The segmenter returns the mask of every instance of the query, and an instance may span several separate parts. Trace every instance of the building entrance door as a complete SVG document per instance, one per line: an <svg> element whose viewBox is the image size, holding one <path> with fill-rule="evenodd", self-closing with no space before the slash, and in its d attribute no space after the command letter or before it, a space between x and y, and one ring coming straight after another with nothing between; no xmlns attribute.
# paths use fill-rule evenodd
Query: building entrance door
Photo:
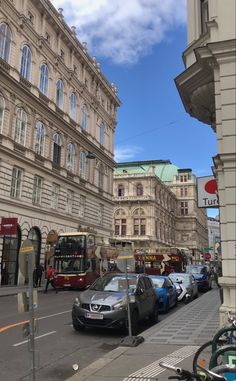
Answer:
<svg viewBox="0 0 236 381"><path fill-rule="evenodd" d="M17 227L17 235L15 236L4 236L3 239L2 261L1 264L1 285L17 285L18 275L18 260L19 252L21 241L21 233L19 227Z"/></svg>

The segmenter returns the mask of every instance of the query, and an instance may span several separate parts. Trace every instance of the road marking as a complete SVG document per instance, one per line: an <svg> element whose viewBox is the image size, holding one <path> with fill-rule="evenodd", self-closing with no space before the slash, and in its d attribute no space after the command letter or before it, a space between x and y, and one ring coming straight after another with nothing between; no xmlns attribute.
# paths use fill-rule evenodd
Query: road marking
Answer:
<svg viewBox="0 0 236 381"><path fill-rule="evenodd" d="M13 328L17 326L22 325L29 322L29 320L24 320L26 321L23 321L11 324L12 325L3 326L5 327L0 328L0 333L1 333L9 329ZM65 311L49 315L40 317L35 319L36 320L42 320L48 318L53 317L64 314L71 312L71 310L66 310L68 311Z"/></svg>
<svg viewBox="0 0 236 381"><path fill-rule="evenodd" d="M56 333L56 331L52 331L47 333L46 333L42 335L35 337L35 340L39 339L46 336ZM14 344L13 343L13 347L17 347L21 345L25 344L29 342L29 340L24 340L24 341Z"/></svg>

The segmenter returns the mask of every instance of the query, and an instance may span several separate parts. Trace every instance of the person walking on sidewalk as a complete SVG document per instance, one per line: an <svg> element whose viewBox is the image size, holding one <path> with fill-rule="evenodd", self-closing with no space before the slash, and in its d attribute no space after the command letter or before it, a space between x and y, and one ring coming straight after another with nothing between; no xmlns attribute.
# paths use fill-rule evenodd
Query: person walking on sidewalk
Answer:
<svg viewBox="0 0 236 381"><path fill-rule="evenodd" d="M40 265L37 265L36 270L36 287L41 287L42 276L44 271L43 265L42 264L38 264Z"/></svg>
<svg viewBox="0 0 236 381"><path fill-rule="evenodd" d="M47 280L45 289L44 293L47 293L48 287L50 283L51 285L56 291L57 294L57 289L54 284L54 276L56 272L56 270L50 265L47 271Z"/></svg>

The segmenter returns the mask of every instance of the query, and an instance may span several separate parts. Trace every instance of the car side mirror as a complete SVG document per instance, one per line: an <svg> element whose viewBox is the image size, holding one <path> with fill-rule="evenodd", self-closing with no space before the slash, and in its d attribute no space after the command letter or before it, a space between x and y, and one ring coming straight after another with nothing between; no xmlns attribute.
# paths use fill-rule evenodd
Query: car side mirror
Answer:
<svg viewBox="0 0 236 381"><path fill-rule="evenodd" d="M136 295L139 296L141 296L144 292L145 291L141 288L138 288L136 291Z"/></svg>

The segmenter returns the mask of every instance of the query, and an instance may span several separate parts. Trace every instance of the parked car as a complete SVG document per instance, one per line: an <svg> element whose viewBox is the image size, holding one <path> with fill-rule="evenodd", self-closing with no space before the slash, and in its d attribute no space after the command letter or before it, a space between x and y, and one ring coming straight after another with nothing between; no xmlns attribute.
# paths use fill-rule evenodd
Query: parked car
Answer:
<svg viewBox="0 0 236 381"><path fill-rule="evenodd" d="M168 276L150 275L149 275L155 287L157 293L159 305L159 311L169 312L169 308L170 308L176 305L177 301L177 291L175 286L172 281Z"/></svg>
<svg viewBox="0 0 236 381"><path fill-rule="evenodd" d="M197 282L192 274L184 273L170 273L169 278L173 281L176 286L178 298L178 301L182 301L186 303L187 303L194 299L198 297L198 289Z"/></svg>
<svg viewBox="0 0 236 381"><path fill-rule="evenodd" d="M128 328L127 321L128 321L127 308L127 290L125 273L107 273L98 279L86 290L80 293L74 302L72 309L72 319L74 330L80 330L86 327L105 327L109 328L122 327ZM128 279L131 319L133 336L137 333L140 320L148 316L153 323L158 323L158 301L153 283L145 274L134 274L128 273Z"/></svg>
<svg viewBox="0 0 236 381"><path fill-rule="evenodd" d="M194 277L196 279L199 291L206 291L210 290L212 286L212 282L211 275L207 266L203 265L187 265L186 267L186 271L187 273L191 273Z"/></svg>

